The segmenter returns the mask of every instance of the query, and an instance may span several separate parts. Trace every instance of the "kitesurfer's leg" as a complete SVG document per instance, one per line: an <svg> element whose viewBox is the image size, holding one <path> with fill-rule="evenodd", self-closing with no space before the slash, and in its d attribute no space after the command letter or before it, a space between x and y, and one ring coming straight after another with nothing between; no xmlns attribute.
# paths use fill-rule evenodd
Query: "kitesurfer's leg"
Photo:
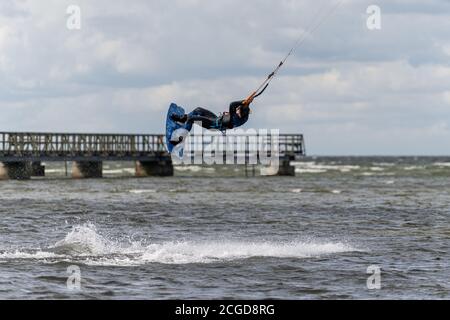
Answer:
<svg viewBox="0 0 450 320"><path fill-rule="evenodd" d="M214 118L218 117L212 112L206 109L202 108L197 108L188 115L199 116L210 118Z"/></svg>
<svg viewBox="0 0 450 320"><path fill-rule="evenodd" d="M172 114L171 117L172 120L177 122L184 123L187 121L187 116L186 114L182 116L181 116L177 114Z"/></svg>
<svg viewBox="0 0 450 320"><path fill-rule="evenodd" d="M217 116L212 112L206 109L202 108L196 108L195 110L188 114L187 119L187 127L192 127L193 123L197 123L201 124L202 127L206 129L211 129L216 124L217 120Z"/></svg>
<svg viewBox="0 0 450 320"><path fill-rule="evenodd" d="M190 131L194 123L200 123L203 128L207 129L211 129L216 125L218 118L214 113L206 109L202 108L197 108L190 113L186 115L181 116L176 114L171 115L172 120L178 122L187 124L185 126L188 131Z"/></svg>

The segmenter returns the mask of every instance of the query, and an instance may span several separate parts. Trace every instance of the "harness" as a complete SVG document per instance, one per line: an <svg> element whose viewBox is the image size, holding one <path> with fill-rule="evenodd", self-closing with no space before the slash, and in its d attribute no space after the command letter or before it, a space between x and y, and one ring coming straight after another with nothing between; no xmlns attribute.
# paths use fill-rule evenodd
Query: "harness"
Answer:
<svg viewBox="0 0 450 320"><path fill-rule="evenodd" d="M221 123L221 127L224 129L232 129L233 127L233 125L231 119L231 114L229 113L223 113L219 119Z"/></svg>
<svg viewBox="0 0 450 320"><path fill-rule="evenodd" d="M213 127L218 130L222 131L223 132L229 129L233 129L234 127L232 120L232 116L231 113L223 113L217 118ZM244 115L247 116L248 116L248 114ZM240 111L243 112L245 111Z"/></svg>
<svg viewBox="0 0 450 320"><path fill-rule="evenodd" d="M224 133L226 130L231 129L233 128L231 120L231 115L229 114L224 114L226 113L222 114L218 117L217 118L211 128L212 129L218 130Z"/></svg>

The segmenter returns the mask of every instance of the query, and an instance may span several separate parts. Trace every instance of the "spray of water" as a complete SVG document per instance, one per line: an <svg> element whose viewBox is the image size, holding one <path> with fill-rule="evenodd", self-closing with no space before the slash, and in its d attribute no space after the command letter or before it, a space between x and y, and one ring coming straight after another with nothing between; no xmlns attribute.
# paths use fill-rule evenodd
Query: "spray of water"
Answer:
<svg viewBox="0 0 450 320"><path fill-rule="evenodd" d="M0 252L0 261L16 259L34 259L53 263L62 261L87 264L88 265L131 266L153 263L172 264L212 263L241 260L252 258L293 258L304 259L308 258L354 251L359 251L350 245L342 242L306 241L295 240L286 242L221 240L201 241L170 241L161 243L147 244L132 241L120 242L111 240L106 236L101 235L94 224L88 223L74 227L64 238L48 248L36 250L25 249L12 252Z"/></svg>

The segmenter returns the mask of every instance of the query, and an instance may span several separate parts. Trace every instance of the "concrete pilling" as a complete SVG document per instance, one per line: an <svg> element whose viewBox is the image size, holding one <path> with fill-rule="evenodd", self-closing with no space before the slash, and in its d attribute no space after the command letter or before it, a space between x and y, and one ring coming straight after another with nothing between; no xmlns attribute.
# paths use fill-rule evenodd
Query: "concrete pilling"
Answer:
<svg viewBox="0 0 450 320"><path fill-rule="evenodd" d="M0 180L27 180L33 177L45 177L45 167L40 162L20 161L13 162L6 162L0 163ZM169 177L174 175L174 168L171 158L166 158L153 161L135 161L135 177ZM99 178L103 178L103 162L99 161L75 161L72 165L72 178L76 179ZM280 162L280 167L275 170L261 170L261 175L280 176L295 176L295 167L291 166L289 160L284 160Z"/></svg>
<svg viewBox="0 0 450 320"><path fill-rule="evenodd" d="M0 180L26 180L31 179L31 177L45 177L45 167L39 162L17 161L15 162L6 162L0 163ZM171 159L167 158L168 159L151 162L146 162L136 161L136 177L142 177L159 176L161 177L174 175L174 171ZM103 162L99 161L75 161L72 165L72 178L76 179L97 178L103 178Z"/></svg>

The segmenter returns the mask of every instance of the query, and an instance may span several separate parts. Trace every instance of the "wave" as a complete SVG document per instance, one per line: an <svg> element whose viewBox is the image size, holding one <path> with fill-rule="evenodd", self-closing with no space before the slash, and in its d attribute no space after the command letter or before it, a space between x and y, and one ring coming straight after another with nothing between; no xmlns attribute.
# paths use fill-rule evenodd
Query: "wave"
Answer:
<svg viewBox="0 0 450 320"><path fill-rule="evenodd" d="M156 190L152 189L133 189L128 191L130 192L128 193L139 194L154 193L158 192Z"/></svg>
<svg viewBox="0 0 450 320"><path fill-rule="evenodd" d="M289 191L292 193L328 193L335 194L337 195L342 194L343 191L342 190L334 189L335 190L328 189L318 188L316 189L293 189Z"/></svg>
<svg viewBox="0 0 450 320"><path fill-rule="evenodd" d="M437 162L433 164L433 166L442 167L450 167L450 162Z"/></svg>
<svg viewBox="0 0 450 320"><path fill-rule="evenodd" d="M111 169L105 170L104 168L103 173L106 174L112 175L125 174L133 174L135 173L135 169L133 168L123 168L119 169Z"/></svg>
<svg viewBox="0 0 450 320"><path fill-rule="evenodd" d="M45 171L46 174L61 173L65 173L65 169L64 168L62 169L50 169L46 168Z"/></svg>
<svg viewBox="0 0 450 320"><path fill-rule="evenodd" d="M423 166L406 166L408 167L404 167L403 170L406 171L422 170L426 168Z"/></svg>
<svg viewBox="0 0 450 320"><path fill-rule="evenodd" d="M287 258L306 258L329 254L351 251L348 245L341 243L311 243L294 241L285 243L263 242L214 242L204 243L185 241L187 242L175 242L148 246L142 257L143 261L152 262L175 263L208 263L222 261L237 260L260 257Z"/></svg>
<svg viewBox="0 0 450 320"><path fill-rule="evenodd" d="M59 258L57 257L63 258L63 256L55 253L51 252L36 250L28 250L30 251L22 250L16 250L14 251L9 251L1 252L0 255L0 262L6 260L28 260L32 259L41 260Z"/></svg>
<svg viewBox="0 0 450 320"><path fill-rule="evenodd" d="M178 171L185 171L198 172L202 171L202 167L200 166L177 166L174 168Z"/></svg>
<svg viewBox="0 0 450 320"><path fill-rule="evenodd" d="M396 166L396 163L382 162L377 162L373 163L373 165L383 167L392 167Z"/></svg>
<svg viewBox="0 0 450 320"><path fill-rule="evenodd" d="M187 166L175 166L175 170L181 172L201 173L214 173L216 172L216 168L207 166L185 165Z"/></svg>
<svg viewBox="0 0 450 320"><path fill-rule="evenodd" d="M286 242L260 241L241 241L213 240L191 241L187 240L181 241L173 241L151 244L145 244L141 242L129 241L120 242L109 239L98 232L94 224L87 224L76 226L66 235L64 239L49 248L32 250L26 249L0 253L0 262L7 260L35 259L50 263L65 262L77 264L112 266L133 266L153 263L172 264L215 263L255 258L296 258L301 259L355 251L359 250L344 242L328 242L311 240L305 241L298 240Z"/></svg>
<svg viewBox="0 0 450 320"><path fill-rule="evenodd" d="M291 162L296 168L296 173L325 173L329 171L338 171L342 173L348 173L356 170L360 170L362 166L356 165L346 165L327 163L329 164L322 164L314 162Z"/></svg>
<svg viewBox="0 0 450 320"><path fill-rule="evenodd" d="M59 241L52 247L50 247L51 251L56 253L72 255L82 254L93 255L110 254L115 252L114 247L114 243L109 240L98 233L95 225L89 223L79 226L75 226L66 236L63 240Z"/></svg>
<svg viewBox="0 0 450 320"><path fill-rule="evenodd" d="M318 169L304 169L296 168L295 171L297 173L326 173L327 171L328 170Z"/></svg>

